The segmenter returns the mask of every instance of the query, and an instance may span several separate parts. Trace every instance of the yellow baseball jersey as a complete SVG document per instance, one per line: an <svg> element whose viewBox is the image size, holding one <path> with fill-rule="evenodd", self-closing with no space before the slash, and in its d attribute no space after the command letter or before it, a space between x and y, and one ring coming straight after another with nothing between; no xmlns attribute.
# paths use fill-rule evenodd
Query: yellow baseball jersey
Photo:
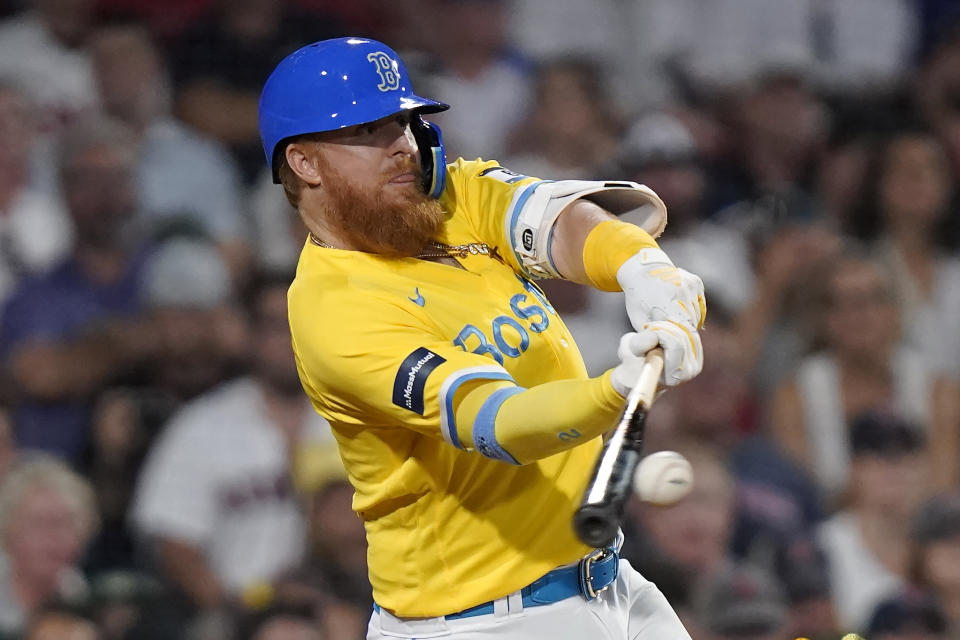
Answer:
<svg viewBox="0 0 960 640"><path fill-rule="evenodd" d="M570 333L538 287L526 275L510 241L518 210L540 180L514 174L491 162L459 160L448 166L447 186L440 199L449 215L441 241L448 244L487 243L495 255L472 254L459 260L463 268L413 258L389 259L370 254L305 245L289 295L290 324L300 378L317 411L330 421L355 494L353 508L364 520L369 544L368 563L375 601L402 617L442 616L503 596L590 551L576 540L571 523L601 446L599 438L522 466L491 437L496 408L505 396L549 381L587 377L583 362ZM495 391L477 415L474 425L456 425L458 391L480 381L517 383ZM469 432L479 451L465 447L461 433ZM577 438L580 434L574 429L556 438Z"/></svg>

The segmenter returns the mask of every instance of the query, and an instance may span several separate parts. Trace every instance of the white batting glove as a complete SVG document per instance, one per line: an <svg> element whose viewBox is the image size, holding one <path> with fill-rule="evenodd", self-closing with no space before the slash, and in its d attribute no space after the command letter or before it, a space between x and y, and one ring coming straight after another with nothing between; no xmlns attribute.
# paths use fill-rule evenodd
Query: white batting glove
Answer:
<svg viewBox="0 0 960 640"><path fill-rule="evenodd" d="M626 397L633 386L637 383L646 353L658 345L662 347L664 352L664 367L658 384L664 386L674 386L691 379L701 372L703 364L703 351L700 337L696 330L667 321L650 322L638 333L628 333L622 336L618 350L618 356L621 362L612 372L611 381L615 389L621 396Z"/></svg>
<svg viewBox="0 0 960 640"><path fill-rule="evenodd" d="M650 330L641 334L633 332L622 335L618 349L619 365L612 370L611 381L616 391L625 398L633 387L638 381L646 353L658 345L658 339L655 333Z"/></svg>
<svg viewBox="0 0 960 640"><path fill-rule="evenodd" d="M660 249L647 248L641 250L622 264L617 273L617 279L625 294L626 310L632 325L636 331L641 331L647 323L657 321L668 321L698 329L702 327L706 312L703 282L698 276L674 266L667 255Z"/></svg>

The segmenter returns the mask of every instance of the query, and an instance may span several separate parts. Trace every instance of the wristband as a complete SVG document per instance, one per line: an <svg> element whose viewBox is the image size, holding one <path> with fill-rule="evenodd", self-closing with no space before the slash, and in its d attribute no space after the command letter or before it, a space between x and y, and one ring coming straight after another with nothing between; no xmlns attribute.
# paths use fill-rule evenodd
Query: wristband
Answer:
<svg viewBox="0 0 960 640"><path fill-rule="evenodd" d="M624 263L643 249L654 249L659 251L659 247L653 237L645 230L635 225L618 220L607 220L592 228L585 241L582 258L586 275L590 282L595 288L606 291L621 291L622 289L617 279L617 272Z"/></svg>

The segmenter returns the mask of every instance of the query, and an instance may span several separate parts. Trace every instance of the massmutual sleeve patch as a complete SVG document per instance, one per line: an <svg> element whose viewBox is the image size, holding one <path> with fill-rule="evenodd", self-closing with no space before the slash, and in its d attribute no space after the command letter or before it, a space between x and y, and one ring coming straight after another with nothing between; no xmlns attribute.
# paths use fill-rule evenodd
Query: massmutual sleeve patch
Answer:
<svg viewBox="0 0 960 640"><path fill-rule="evenodd" d="M428 349L420 347L406 357L400 366L394 382L393 393L393 403L398 406L414 412L420 415L424 414L424 389L428 377L435 368L446 361L442 356Z"/></svg>

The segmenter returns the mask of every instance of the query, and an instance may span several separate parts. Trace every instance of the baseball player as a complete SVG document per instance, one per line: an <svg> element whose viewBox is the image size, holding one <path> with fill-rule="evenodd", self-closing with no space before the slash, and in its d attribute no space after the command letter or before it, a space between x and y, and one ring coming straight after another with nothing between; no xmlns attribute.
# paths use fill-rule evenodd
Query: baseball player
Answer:
<svg viewBox="0 0 960 640"><path fill-rule="evenodd" d="M367 638L601 638L690 638L660 592L618 557L618 548L590 549L576 540L571 522L601 447L601 435L614 426L645 352L659 344L665 349L665 386L691 379L703 366L699 335L705 309L701 279L675 267L654 242L666 223L665 206L652 191L635 183L543 180L516 174L492 161L445 161L440 129L421 117L449 106L416 95L402 61L390 47L369 39L345 38L314 43L291 54L278 65L265 84L260 101L260 128L269 167L310 231L288 296L289 316L300 378L317 411L330 421L355 493L353 507L364 521L369 545L368 562L375 603ZM607 290L624 290L628 314L636 330L620 339L620 365L596 378L588 377L574 340L533 279L560 277ZM622 222L611 214L647 210L643 228Z"/></svg>

